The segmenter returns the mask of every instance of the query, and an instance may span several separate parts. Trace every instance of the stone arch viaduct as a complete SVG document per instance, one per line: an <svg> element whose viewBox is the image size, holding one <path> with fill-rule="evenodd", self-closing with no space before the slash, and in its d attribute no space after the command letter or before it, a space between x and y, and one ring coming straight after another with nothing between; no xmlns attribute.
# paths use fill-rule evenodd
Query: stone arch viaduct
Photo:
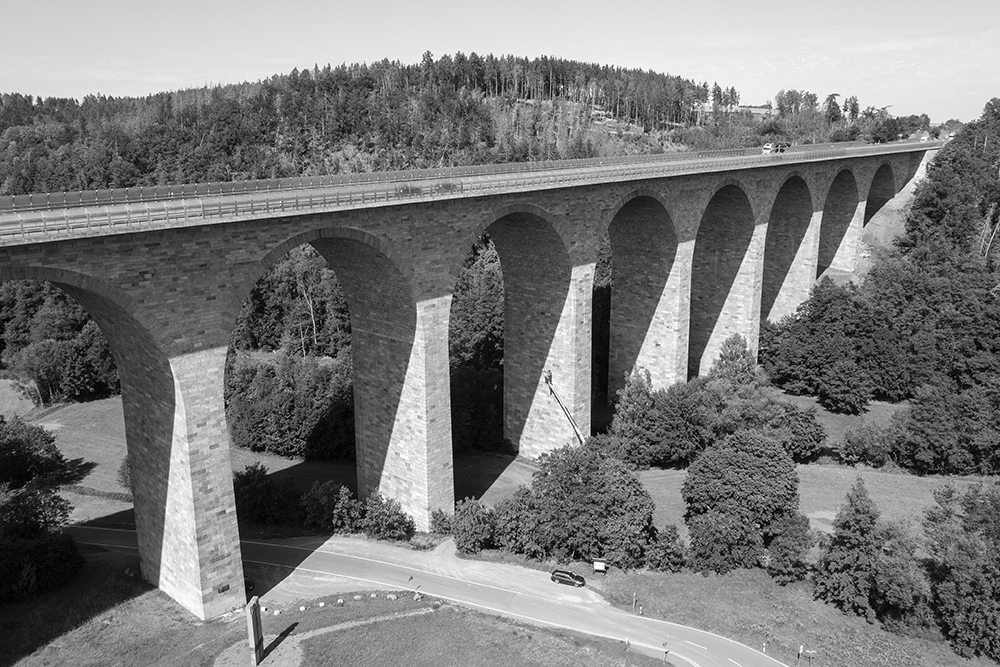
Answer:
<svg viewBox="0 0 1000 667"><path fill-rule="evenodd" d="M108 339L120 368L142 574L200 618L213 617L245 602L223 395L224 364L235 319L256 280L290 249L308 242L329 262L343 285L352 317L359 494L377 491L397 499L425 530L433 508L450 508L454 500L448 357L449 311L457 273L476 238L488 231L500 254L506 288L504 434L529 458L575 440L572 427L544 381L545 373L584 434L589 433L591 414L591 297L595 263L604 237L610 236L613 262L609 395L619 387L626 372L638 363L650 370L654 384L663 386L706 371L724 339L738 332L755 346L761 320L791 313L824 271L854 269L863 224L912 177L931 143L767 155L703 154L682 160L652 157L375 175L24 196L0 199L0 279L49 280L69 293L92 315Z"/></svg>

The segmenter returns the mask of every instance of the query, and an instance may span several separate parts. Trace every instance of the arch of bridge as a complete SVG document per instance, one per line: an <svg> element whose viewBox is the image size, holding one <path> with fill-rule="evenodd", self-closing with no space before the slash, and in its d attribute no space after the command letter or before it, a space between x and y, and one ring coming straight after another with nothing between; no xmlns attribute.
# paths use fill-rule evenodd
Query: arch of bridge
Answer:
<svg viewBox="0 0 1000 667"><path fill-rule="evenodd" d="M235 506L227 446L206 452L208 444L226 439L222 413L221 385L212 387L210 364L206 365L200 355L193 360L153 314L137 300L102 279L61 268L10 264L0 266L0 280L47 280L66 292L83 307L103 331L117 364L121 383L141 572L144 577L199 615L216 615L229 609L242 593L242 564L229 556L240 547L235 521ZM204 590L214 588L217 582L228 582L230 592L206 597ZM199 382L191 383L192 371L200 378L209 378L207 393ZM190 413L199 413L207 400L209 420Z"/></svg>
<svg viewBox="0 0 1000 667"><path fill-rule="evenodd" d="M688 356L688 376L706 373L724 340L734 334L743 335L752 349L756 349L756 333L753 329L754 310L759 310L759 301L755 309L756 259L757 248L753 247L757 223L753 204L737 181L726 179L714 190L699 223L691 269L690 326Z"/></svg>

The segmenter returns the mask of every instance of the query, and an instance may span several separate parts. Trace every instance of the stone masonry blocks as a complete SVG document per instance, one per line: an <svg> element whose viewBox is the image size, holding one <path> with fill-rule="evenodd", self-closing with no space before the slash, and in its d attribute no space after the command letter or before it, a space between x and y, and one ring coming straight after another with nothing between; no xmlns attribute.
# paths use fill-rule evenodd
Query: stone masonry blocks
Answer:
<svg viewBox="0 0 1000 667"><path fill-rule="evenodd" d="M677 290L667 290L677 249L677 240L671 218L661 203L652 197L645 196L632 199L616 215L609 229L612 257L612 285L610 335L608 371L608 396L612 399L624 385L624 379L637 365L649 370L654 387L666 386L680 379L674 376L673 360L679 347L677 320Z"/></svg>
<svg viewBox="0 0 1000 667"><path fill-rule="evenodd" d="M793 312L796 306L806 300L815 277L813 242L817 228L813 223L813 207L809 189L803 178L793 177L783 184L771 209L765 243L760 316L762 320L776 320Z"/></svg>
<svg viewBox="0 0 1000 667"><path fill-rule="evenodd" d="M242 604L244 596L222 392L225 354L238 311L256 280L288 250L303 243L313 243L337 271L347 291L354 329L359 488L395 497L424 527L430 511L453 503L447 330L454 281L473 241L489 227L500 250L507 292L505 428L525 456L533 457L576 440L568 421L544 382L544 371L551 370L553 385L586 437L590 432L591 288L598 249L610 225L617 240L615 280L622 283L612 307L618 368L641 362L664 385L707 370L726 335L741 332L755 349L761 306L777 292L770 310L792 308L808 280L798 273L801 262L850 268L857 255L852 227L864 225L866 207L877 207L901 188L920 160L905 154L831 160L621 182L612 182L404 204L365 205L362 209L294 214L149 231L124 232L0 246L0 279L49 279L70 293L95 319L108 338L121 372L127 437L136 485L135 504L142 574L199 617L211 617ZM813 216L779 287L781 269L767 268L772 254L785 264L806 219L800 184L781 191L793 175L801 176L813 199Z"/></svg>

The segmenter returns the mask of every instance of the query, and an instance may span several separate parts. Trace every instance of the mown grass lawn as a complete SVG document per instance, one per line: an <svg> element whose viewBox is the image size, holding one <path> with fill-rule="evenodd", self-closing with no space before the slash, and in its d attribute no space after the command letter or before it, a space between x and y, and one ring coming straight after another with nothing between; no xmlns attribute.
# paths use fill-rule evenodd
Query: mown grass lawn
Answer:
<svg viewBox="0 0 1000 667"><path fill-rule="evenodd" d="M922 477L899 472L888 472L862 467L809 464L797 466L799 480L800 510L809 517L813 528L831 532L834 517L844 502L847 493L858 477L863 479L883 518L895 521L910 522L917 529L924 509L934 504L933 491L951 482L961 489L988 479L976 477ZM643 485L653 498L656 506L654 520L658 527L674 522L685 536L686 528L683 523L685 506L680 492L686 475L686 470L648 470L637 473Z"/></svg>
<svg viewBox="0 0 1000 667"><path fill-rule="evenodd" d="M630 608L632 594L637 591L648 614L710 630L756 647L766 641L775 656L793 665L799 644L817 651L816 663L848 667L876 665L965 665L976 667L993 663L958 659L942 640L901 638L812 600L807 583L780 588L763 571L737 572L726 576L627 574L613 571L599 586L612 602ZM20 665L114 665L118 664L213 665L216 656L243 637L243 622L198 624L166 596L138 580L121 575L127 565L116 561L111 574L101 575L89 558L85 574L68 588L22 606L0 605L1 634L8 642L0 664L16 655L26 626L43 628L26 645L48 647ZM576 636L514 627L501 620L450 610L449 615L434 614L366 625L364 630L324 633L302 641L303 654L312 660L323 654L350 657L344 664L443 664L427 657L439 649L452 654L467 645L473 651L451 664L555 664L571 646L583 646L571 664L620 664L613 649L605 656ZM932 490L950 481L962 486L980 481L973 478L920 477L901 473L836 465L799 465L801 510L811 518L814 527L828 530L854 479L862 477L885 518L918 523L924 508L933 504ZM69 457L80 457L99 464L82 485L119 492L115 474L125 450L120 398L85 404L65 406L39 414L35 421L59 424L57 444ZM493 505L531 477L532 466L511 457L473 454L455 459L457 497L479 495ZM353 479L353 466L292 460L243 450L231 451L234 470L260 460L277 476L289 478L303 490L315 479ZM685 533L681 492L685 470L650 470L639 475L656 504L655 524L674 523ZM361 611L342 608L338 616L292 612L282 618L275 634L294 625L288 637L337 624ZM834 447L857 418L818 413ZM115 502L88 496L71 497L99 514ZM500 644L508 648L507 661L475 662L480 655L494 656ZM875 405L868 418L888 420L895 406ZM97 617L89 622L86 600L92 600ZM583 660L594 651L603 656L596 663ZM118 554L103 554L97 561L129 557ZM507 562L508 556L496 553L491 557ZM807 406L812 399L792 398ZM341 664L328 661L307 664ZM446 627L435 625L447 618Z"/></svg>
<svg viewBox="0 0 1000 667"><path fill-rule="evenodd" d="M953 653L941 638L912 638L892 634L859 618L846 616L833 607L813 600L809 583L804 583L783 587L776 585L763 570L743 570L724 575L630 573L610 572L603 583L605 596L620 608L631 608L633 592L648 615L714 632L760 650L766 642L767 653L789 665L795 665L799 646L816 651L813 665L844 667L984 667L996 664L986 659L966 660Z"/></svg>
<svg viewBox="0 0 1000 667"><path fill-rule="evenodd" d="M343 665L352 667L381 666L547 665L592 667L664 664L660 661L625 651L621 643L555 630L536 628L445 603L435 610L431 597L416 601L401 592L398 599L390 601L382 590L373 599L369 593L339 595L346 603L337 606L338 595L305 602L306 611L300 611L298 602L283 607L277 617L270 608L262 616L267 656L264 663L282 667ZM80 577L62 590L49 593L22 604L0 604L0 637L4 637L0 665L23 667L93 666L226 667L248 664L245 618L240 613L201 623L166 596L134 576L138 563L136 555L88 548L86 567ZM291 665L288 656L302 657Z"/></svg>

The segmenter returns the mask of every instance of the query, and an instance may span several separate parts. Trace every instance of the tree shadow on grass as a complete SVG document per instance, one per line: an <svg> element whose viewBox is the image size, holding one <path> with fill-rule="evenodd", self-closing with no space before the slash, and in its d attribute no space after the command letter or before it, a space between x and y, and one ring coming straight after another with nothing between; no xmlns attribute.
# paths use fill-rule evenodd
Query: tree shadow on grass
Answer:
<svg viewBox="0 0 1000 667"><path fill-rule="evenodd" d="M85 564L76 577L62 588L37 595L20 602L0 603L0 637L3 637L3 651L0 655L0 665L11 664L47 645L57 638L84 624L94 617L148 592L152 587L138 576L138 558L135 552L114 551L98 547L84 545L79 548L85 559Z"/></svg>

